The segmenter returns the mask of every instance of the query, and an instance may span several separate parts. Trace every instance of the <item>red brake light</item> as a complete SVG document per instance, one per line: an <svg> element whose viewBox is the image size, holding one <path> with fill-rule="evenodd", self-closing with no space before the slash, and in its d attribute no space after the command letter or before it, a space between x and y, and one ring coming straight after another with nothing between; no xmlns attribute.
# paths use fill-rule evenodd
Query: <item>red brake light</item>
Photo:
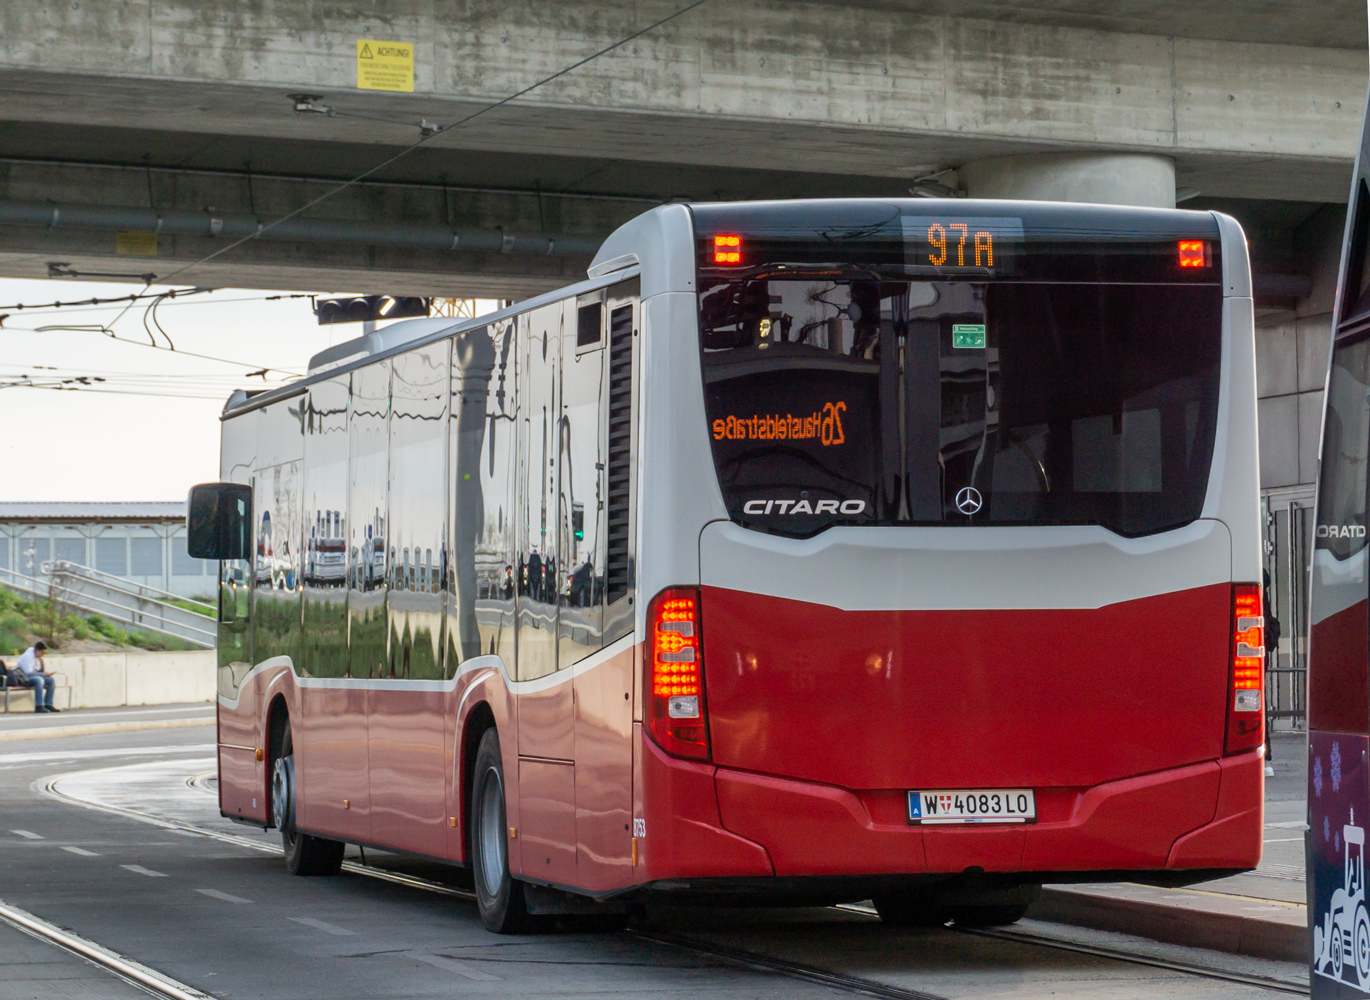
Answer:
<svg viewBox="0 0 1370 1000"><path fill-rule="evenodd" d="M674 755L705 760L709 758L700 636L699 597L695 589L671 588L659 593L649 607L647 619L649 631L646 670L647 720L650 737L664 750Z"/></svg>
<svg viewBox="0 0 1370 1000"><path fill-rule="evenodd" d="M1202 268L1210 266L1207 242L1202 240L1178 240L1179 266L1183 268Z"/></svg>
<svg viewBox="0 0 1370 1000"><path fill-rule="evenodd" d="M1263 743L1265 650L1262 587L1252 584L1234 584L1233 588L1230 684L1227 712L1226 754L1257 748Z"/></svg>
<svg viewBox="0 0 1370 1000"><path fill-rule="evenodd" d="M714 253L714 264L737 265L741 263L741 237L736 234L715 235L713 239Z"/></svg>

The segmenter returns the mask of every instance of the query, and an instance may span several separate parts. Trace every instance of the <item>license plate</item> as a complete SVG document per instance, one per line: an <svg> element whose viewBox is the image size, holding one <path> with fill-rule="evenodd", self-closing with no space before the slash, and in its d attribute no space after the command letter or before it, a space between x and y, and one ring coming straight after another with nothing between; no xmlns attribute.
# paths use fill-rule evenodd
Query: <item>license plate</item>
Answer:
<svg viewBox="0 0 1370 1000"><path fill-rule="evenodd" d="M964 789L960 790L908 791L909 822L924 824L959 824L1027 822L1035 819L1035 797L1032 789Z"/></svg>

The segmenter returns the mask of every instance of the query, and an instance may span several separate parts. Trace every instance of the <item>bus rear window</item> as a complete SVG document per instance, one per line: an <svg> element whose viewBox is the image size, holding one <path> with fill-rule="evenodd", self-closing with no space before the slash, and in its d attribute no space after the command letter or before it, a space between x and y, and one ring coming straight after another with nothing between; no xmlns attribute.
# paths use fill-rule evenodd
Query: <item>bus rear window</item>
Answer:
<svg viewBox="0 0 1370 1000"><path fill-rule="evenodd" d="M700 295L701 344L707 416L716 468L731 518L746 527L799 538L835 524L1099 524L1125 536L1137 536L1177 527L1200 515L1212 453L1218 386L1221 292L1213 286L863 280L799 275L704 282Z"/></svg>

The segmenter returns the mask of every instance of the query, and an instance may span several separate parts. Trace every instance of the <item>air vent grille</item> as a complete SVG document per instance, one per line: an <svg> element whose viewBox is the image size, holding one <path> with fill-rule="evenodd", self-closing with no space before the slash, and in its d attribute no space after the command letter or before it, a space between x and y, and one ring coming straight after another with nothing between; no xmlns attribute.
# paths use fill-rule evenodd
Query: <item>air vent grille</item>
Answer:
<svg viewBox="0 0 1370 1000"><path fill-rule="evenodd" d="M606 579L607 599L611 604L628 593L630 586L629 542L630 538L630 488L631 484L633 309L631 304L614 309L610 316L607 493L607 540Z"/></svg>

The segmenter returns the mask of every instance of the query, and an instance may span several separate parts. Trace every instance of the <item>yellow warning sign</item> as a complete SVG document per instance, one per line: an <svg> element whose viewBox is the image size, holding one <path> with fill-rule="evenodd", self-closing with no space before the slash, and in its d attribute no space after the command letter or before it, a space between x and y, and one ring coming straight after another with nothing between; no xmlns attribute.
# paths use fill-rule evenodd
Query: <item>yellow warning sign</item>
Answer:
<svg viewBox="0 0 1370 1000"><path fill-rule="evenodd" d="M414 92L414 46L410 43L357 39L357 88L401 92Z"/></svg>
<svg viewBox="0 0 1370 1000"><path fill-rule="evenodd" d="M157 256L158 250L158 238L156 233L143 231L118 231L116 235L116 255Z"/></svg>

